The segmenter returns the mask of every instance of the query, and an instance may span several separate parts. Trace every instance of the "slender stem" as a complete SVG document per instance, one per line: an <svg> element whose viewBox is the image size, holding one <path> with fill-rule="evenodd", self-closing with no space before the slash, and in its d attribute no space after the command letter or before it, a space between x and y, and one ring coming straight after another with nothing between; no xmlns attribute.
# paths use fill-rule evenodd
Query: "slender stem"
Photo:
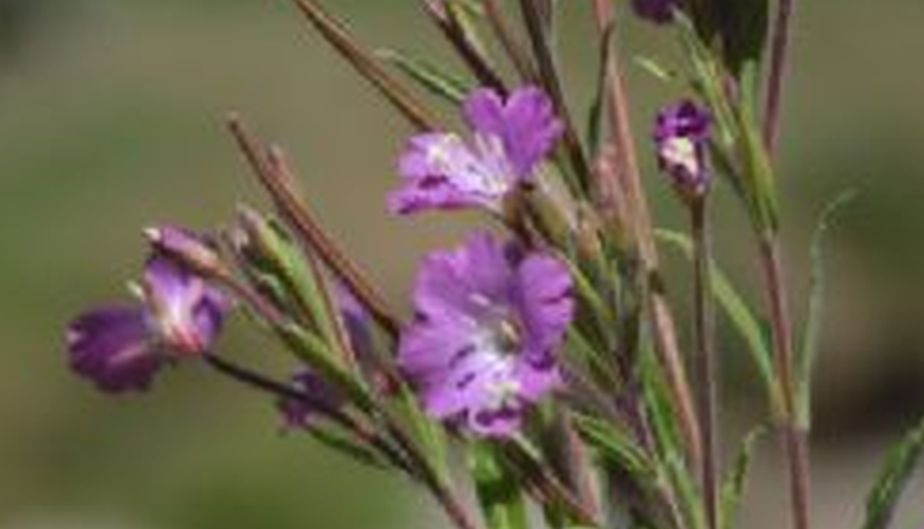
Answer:
<svg viewBox="0 0 924 529"><path fill-rule="evenodd" d="M492 88L506 95L507 90L502 79L488 58L472 39L460 20L455 6L441 0L424 0L423 5L425 11L478 81L480 85Z"/></svg>
<svg viewBox="0 0 924 529"><path fill-rule="evenodd" d="M766 147L771 154L775 151L778 140L780 125L780 118L787 67L789 48L791 23L795 0L778 0L772 36L770 67L763 120L763 134Z"/></svg>
<svg viewBox="0 0 924 529"><path fill-rule="evenodd" d="M218 372L240 383L283 399L292 399L307 403L314 409L335 422L360 439L370 444L389 460L396 467L411 475L415 474L403 454L380 436L365 427L341 410L328 404L292 387L216 355L211 353L205 355L205 362Z"/></svg>
<svg viewBox="0 0 924 529"><path fill-rule="evenodd" d="M617 59L618 53L614 50L609 56L606 71L609 82L608 99L608 117L613 136L617 170L607 173L620 181L610 183L613 190L625 191L627 215L631 220L635 238L645 275L647 303L652 324L655 349L664 368L675 409L679 419L691 465L698 466L702 453L700 429L686 372L678 344L675 325L659 273L659 260L654 241L652 224L633 142L626 91ZM609 0L594 0L594 11L598 31L601 37L612 23L613 13Z"/></svg>
<svg viewBox="0 0 924 529"><path fill-rule="evenodd" d="M784 417L780 418L780 428L785 450L788 460L793 529L810 529L810 468L809 435L808 429L800 426L796 415L797 389L794 374L794 360L792 350L792 327L789 319L787 294L783 276L782 256L778 240L772 236L767 236L761 242L761 258L767 291L775 354L776 371L783 395Z"/></svg>
<svg viewBox="0 0 924 529"><path fill-rule="evenodd" d="M534 81L537 76L534 66L516 38L505 18L497 0L484 0L484 6L488 21L491 26L493 31L501 45L504 49L514 67L523 79L529 81Z"/></svg>
<svg viewBox="0 0 924 529"><path fill-rule="evenodd" d="M206 363L220 373L246 385L284 399L295 399L309 403L325 415L377 449L395 465L413 477L417 477L425 484L459 529L480 529L469 518L461 503L433 474L417 449L402 431L393 425L389 426L388 431L402 449L396 449L385 438L363 426L347 414L287 385L213 354L206 354L205 359Z"/></svg>
<svg viewBox="0 0 924 529"><path fill-rule="evenodd" d="M707 521L709 529L716 529L718 525L718 465L719 443L718 400L718 367L714 342L715 326L715 313L711 289L710 273L711 261L711 239L707 211L707 200L703 198L695 201L691 206L691 221L694 249L694 310L697 376L698 380L698 406L702 428L703 450L701 480Z"/></svg>
<svg viewBox="0 0 924 529"><path fill-rule="evenodd" d="M326 41L366 79L418 130L433 130L437 128L438 119L411 92L389 74L375 58L357 42L343 22L329 13L315 0L292 0L295 5Z"/></svg>

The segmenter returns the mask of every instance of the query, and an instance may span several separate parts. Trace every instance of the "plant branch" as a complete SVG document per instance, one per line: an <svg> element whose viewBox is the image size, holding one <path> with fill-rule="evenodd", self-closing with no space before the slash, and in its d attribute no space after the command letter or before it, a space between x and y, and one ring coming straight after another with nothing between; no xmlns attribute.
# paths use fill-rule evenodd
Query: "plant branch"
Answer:
<svg viewBox="0 0 924 529"><path fill-rule="evenodd" d="M343 23L332 16L315 0L292 0L305 17L310 21L326 41L386 98L417 130L433 130L437 128L438 120L417 98L395 79L377 62L374 56L360 46Z"/></svg>
<svg viewBox="0 0 924 529"><path fill-rule="evenodd" d="M777 9L773 29L770 65L763 120L763 136L768 152L772 155L776 148L779 135L784 86L787 73L791 24L795 0L777 0Z"/></svg>
<svg viewBox="0 0 924 529"><path fill-rule="evenodd" d="M607 108L616 159L615 170L602 173L615 181L599 183L610 186L615 193L625 193L626 217L630 219L634 237L642 263L648 308L653 329L655 349L664 368L675 410L678 416L691 465L698 467L702 452L700 428L685 368L677 341L676 328L659 273L659 261L654 241L652 224L633 143L626 93L617 59L618 53L614 51L609 54L606 69L609 88L607 92L608 104ZM613 13L609 0L594 0L594 13L600 38L605 38L605 34L613 22ZM605 197L613 193L602 193Z"/></svg>
<svg viewBox="0 0 924 529"><path fill-rule="evenodd" d="M783 275L782 256L778 240L773 236L767 236L761 240L761 259L768 299L775 354L776 370L783 397L784 416L778 419L785 450L788 459L791 503L794 529L810 529L810 461L808 428L800 426L796 412L797 396L797 388L794 373L794 359L792 351L792 327L789 319L787 295Z"/></svg>
<svg viewBox="0 0 924 529"><path fill-rule="evenodd" d="M392 336L396 336L400 328L400 322L387 302L367 276L346 254L326 231L322 228L319 221L303 201L295 193L292 183L295 179L291 170L281 157L278 150L267 151L248 131L239 117L233 114L228 118L228 128L236 140L240 149L272 199L280 213L303 243L316 252L320 258L370 312L379 324Z"/></svg>
<svg viewBox="0 0 924 529"><path fill-rule="evenodd" d="M707 198L700 198L691 204L691 222L694 250L694 312L696 351L695 357L698 387L698 405L702 427L702 438L703 452L701 477L704 503L707 522L710 529L718 529L718 463L719 451L718 390L717 362L714 339L715 333L715 313L710 280L711 268L711 236L707 208Z"/></svg>

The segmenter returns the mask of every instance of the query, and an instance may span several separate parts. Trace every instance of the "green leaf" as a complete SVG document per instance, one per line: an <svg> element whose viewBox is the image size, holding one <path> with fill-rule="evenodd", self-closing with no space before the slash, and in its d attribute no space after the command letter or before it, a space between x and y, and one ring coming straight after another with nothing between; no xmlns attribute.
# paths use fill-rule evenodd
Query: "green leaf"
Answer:
<svg viewBox="0 0 924 529"><path fill-rule="evenodd" d="M581 436L587 444L597 450L600 456L609 463L622 468L642 483L648 482L656 478L656 473L653 464L643 450L638 444L630 432L619 426L597 418L575 413L574 418L577 429Z"/></svg>
<svg viewBox="0 0 924 529"><path fill-rule="evenodd" d="M606 109L606 95L610 83L608 68L610 64L610 56L613 47L612 43L615 32L615 25L609 24L600 40L599 59L599 68L597 74L596 92L588 113L588 124L587 141L590 151L590 158L595 159L599 151L601 139L603 135L604 121L603 117Z"/></svg>
<svg viewBox="0 0 924 529"><path fill-rule="evenodd" d="M734 461L724 481L721 491L721 508L720 529L732 529L740 507L746 489L747 479L753 458L754 451L758 442L766 433L766 428L761 426L751 430L742 442Z"/></svg>
<svg viewBox="0 0 924 529"><path fill-rule="evenodd" d="M245 251L258 270L249 275L259 281L258 285L270 289L278 304L292 309L297 320L307 326L333 347L340 345L338 325L340 317L333 305L319 266L313 260L313 256L306 253L295 243L282 225L274 220L267 220L254 210L242 209L239 213L239 224L246 233L248 240Z"/></svg>
<svg viewBox="0 0 924 529"><path fill-rule="evenodd" d="M442 482L450 483L450 474L447 462L447 456L446 435L441 425L428 417L423 410L415 393L403 380L399 387L397 403L405 419L410 425L412 434L423 451L429 465L436 473Z"/></svg>
<svg viewBox="0 0 924 529"><path fill-rule="evenodd" d="M528 529L528 524L521 486L515 475L508 471L496 446L486 441L475 441L469 447L469 468L474 481L478 498L488 529Z"/></svg>
<svg viewBox="0 0 924 529"><path fill-rule="evenodd" d="M733 325L745 342L757 369L768 391L773 405L777 407L781 404L774 375L772 357L763 328L742 297L738 294L725 274L713 263L711 267L711 283L714 296ZM686 235L668 230L660 229L655 231L658 239L680 250L690 260L693 256L693 244Z"/></svg>
<svg viewBox="0 0 924 529"><path fill-rule="evenodd" d="M376 56L385 61L390 63L431 92L455 105L461 104L472 88L470 84L456 76L442 70L433 64L423 60L412 58L400 51L386 48L376 50Z"/></svg>
<svg viewBox="0 0 924 529"><path fill-rule="evenodd" d="M889 526L902 494L910 479L924 449L924 421L921 421L899 444L891 449L880 471L873 487L867 498L865 520L862 529L885 529Z"/></svg>
<svg viewBox="0 0 924 529"><path fill-rule="evenodd" d="M824 241L834 222L836 214L857 196L855 190L849 190L840 194L823 209L817 221L810 248L811 265L810 270L808 306L805 327L801 347L797 354L798 407L797 416L800 424L807 427L811 420L811 383L813 367L817 356L819 337L823 321L825 279L824 268Z"/></svg>
<svg viewBox="0 0 924 529"><path fill-rule="evenodd" d="M318 427L311 427L307 431L310 436L318 442L326 447L342 454L353 460L380 470L385 470L390 468L388 464L381 459L375 452L345 436L331 430Z"/></svg>

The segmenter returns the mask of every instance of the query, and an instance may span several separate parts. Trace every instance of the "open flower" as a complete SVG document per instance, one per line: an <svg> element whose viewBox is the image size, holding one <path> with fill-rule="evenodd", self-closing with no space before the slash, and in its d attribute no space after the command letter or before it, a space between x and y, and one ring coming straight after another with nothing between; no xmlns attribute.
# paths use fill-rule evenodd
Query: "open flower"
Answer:
<svg viewBox="0 0 924 529"><path fill-rule="evenodd" d="M672 21L675 8L679 10L680 4L680 0L633 0L632 4L635 11L639 16L656 23L663 24Z"/></svg>
<svg viewBox="0 0 924 529"><path fill-rule="evenodd" d="M707 191L712 179L707 162L707 152L711 131L711 118L708 111L691 101L685 100L679 103L665 107L658 113L654 134L659 167L671 177L675 189L687 200L701 196Z"/></svg>
<svg viewBox="0 0 924 529"><path fill-rule="evenodd" d="M417 318L402 332L398 359L400 366L417 386L426 410L433 417L455 423L480 436L503 437L517 431L528 406L553 390L561 382L555 352L572 318L571 278L562 263L546 254L524 252L512 245L504 245L487 233L479 233L455 250L434 252L425 259L417 276L414 299Z"/></svg>
<svg viewBox="0 0 924 529"><path fill-rule="evenodd" d="M506 100L491 89L478 89L469 96L464 105L464 116L472 132L471 140L467 142L454 133L432 132L412 137L400 159L398 170L403 179L401 187L389 196L389 208L397 214L409 214L428 209L449 209L467 207L480 207L500 212L504 196L519 184L531 181L536 167L549 153L562 132L562 123L555 117L552 102L540 88L524 87L513 92Z"/></svg>
<svg viewBox="0 0 924 529"><path fill-rule="evenodd" d="M136 305L110 305L88 311L74 319L68 327L67 342L71 367L76 373L93 381L103 391L115 393L146 389L158 371L172 359L181 357L200 356L210 348L216 338L229 305L227 298L205 280L175 261L156 252L149 259L145 267L143 282L143 303Z"/></svg>

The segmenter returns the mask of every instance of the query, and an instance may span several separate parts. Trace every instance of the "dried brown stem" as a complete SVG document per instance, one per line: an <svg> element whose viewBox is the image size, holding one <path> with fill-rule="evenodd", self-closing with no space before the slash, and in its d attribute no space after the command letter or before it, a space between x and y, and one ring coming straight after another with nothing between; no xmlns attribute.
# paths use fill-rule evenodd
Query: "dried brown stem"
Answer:
<svg viewBox="0 0 924 529"><path fill-rule="evenodd" d="M329 13L315 0L292 0L296 6L314 26L326 41L386 98L417 130L432 130L437 129L438 120L414 95L388 73L368 51L361 47L342 22L338 20Z"/></svg>

